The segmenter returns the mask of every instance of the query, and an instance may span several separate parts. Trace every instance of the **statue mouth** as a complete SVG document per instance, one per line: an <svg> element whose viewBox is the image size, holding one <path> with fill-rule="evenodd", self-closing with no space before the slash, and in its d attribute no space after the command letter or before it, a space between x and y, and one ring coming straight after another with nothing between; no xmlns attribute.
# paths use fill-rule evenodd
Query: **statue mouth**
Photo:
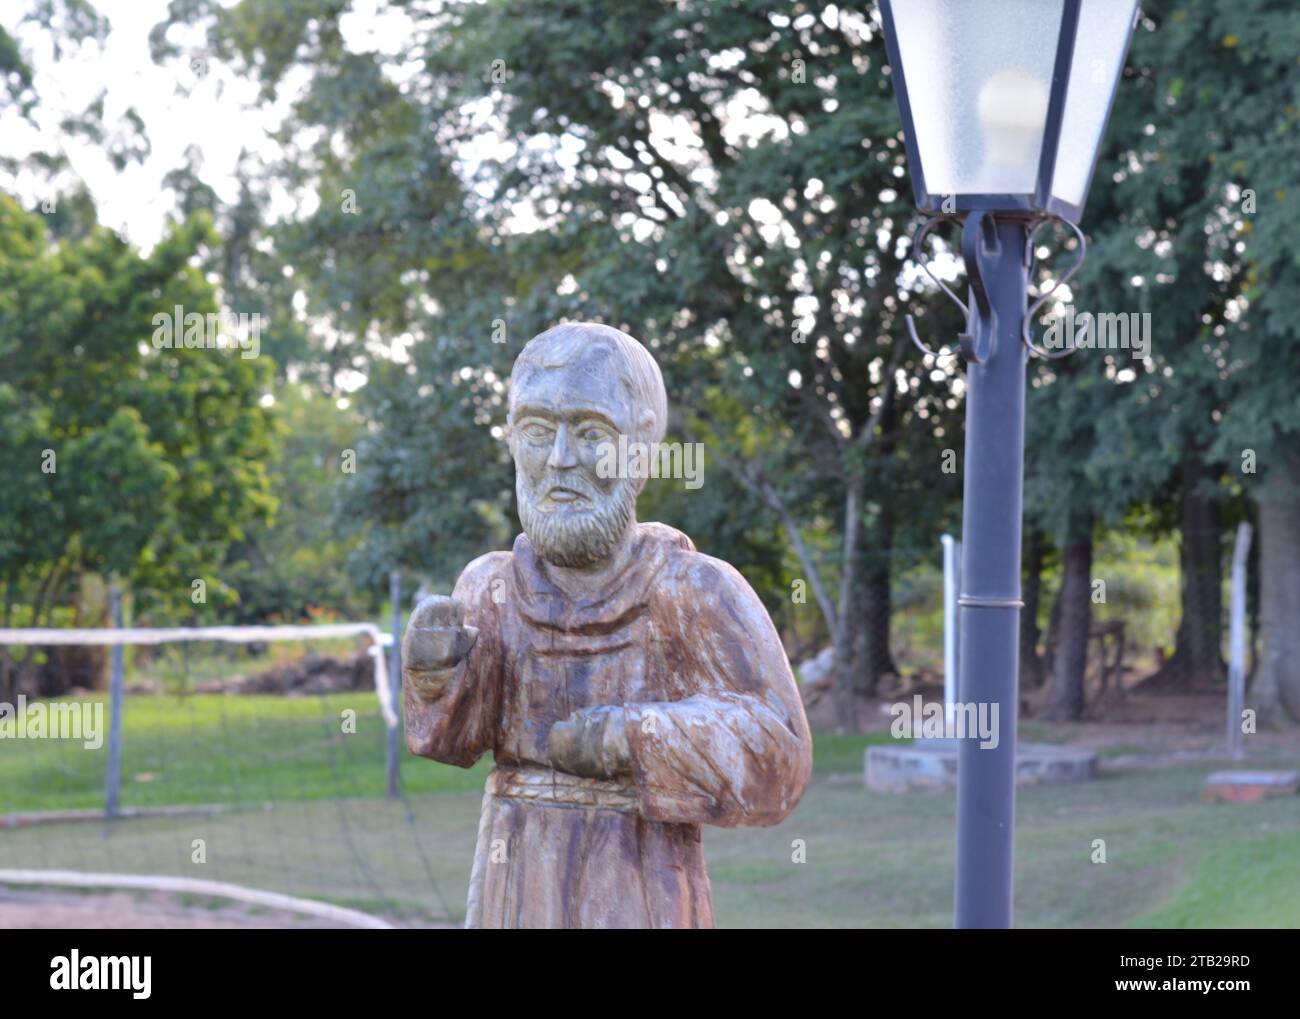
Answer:
<svg viewBox="0 0 1300 1019"><path fill-rule="evenodd" d="M580 502L590 502L589 498L585 493L563 486L555 486L548 490L546 497L549 502L563 504L570 504Z"/></svg>

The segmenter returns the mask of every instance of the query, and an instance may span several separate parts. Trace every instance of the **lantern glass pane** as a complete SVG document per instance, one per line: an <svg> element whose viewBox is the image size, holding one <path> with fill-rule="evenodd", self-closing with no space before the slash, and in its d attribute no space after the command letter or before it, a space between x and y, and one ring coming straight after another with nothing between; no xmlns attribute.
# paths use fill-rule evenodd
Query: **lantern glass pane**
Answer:
<svg viewBox="0 0 1300 1019"><path fill-rule="evenodd" d="M927 192L936 196L971 194L1034 194L1065 0L897 0L892 5L897 43Z"/></svg>
<svg viewBox="0 0 1300 1019"><path fill-rule="evenodd" d="M1074 206L1081 206L1088 188L1117 79L1122 71L1130 29L1138 0L1082 0L1080 15L1051 191L1053 195Z"/></svg>

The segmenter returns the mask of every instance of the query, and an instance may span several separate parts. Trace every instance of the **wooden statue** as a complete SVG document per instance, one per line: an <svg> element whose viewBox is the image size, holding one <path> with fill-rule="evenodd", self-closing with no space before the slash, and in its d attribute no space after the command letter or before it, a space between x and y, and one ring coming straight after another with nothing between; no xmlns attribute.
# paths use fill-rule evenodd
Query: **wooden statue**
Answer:
<svg viewBox="0 0 1300 1019"><path fill-rule="evenodd" d="M528 342L514 365L509 391L508 440L515 464L521 533L510 552L491 552L465 567L451 597L429 596L414 610L402 645L407 744L414 754L467 768L491 750L496 764L487 781L469 894L467 927L711 927L714 919L701 842L701 824L764 826L782 821L800 800L812 768L808 724L782 644L759 598L730 564L699 553L686 535L662 524L637 522L634 504L645 483L645 470L607 469L620 436L654 448L663 438L668 410L658 364L639 342L618 330L588 323L555 327Z"/></svg>

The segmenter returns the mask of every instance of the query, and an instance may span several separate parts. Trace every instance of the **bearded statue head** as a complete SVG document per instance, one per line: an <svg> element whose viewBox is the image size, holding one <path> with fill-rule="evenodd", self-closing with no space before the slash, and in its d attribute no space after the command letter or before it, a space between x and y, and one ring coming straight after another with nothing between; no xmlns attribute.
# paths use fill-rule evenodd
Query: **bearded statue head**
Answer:
<svg viewBox="0 0 1300 1019"><path fill-rule="evenodd" d="M516 492L521 523L539 557L557 566L580 568L597 566L610 557L635 521L635 502L645 483L644 472L628 471L625 451L632 442L652 447L664 437L667 415L666 394L659 367L644 346L628 334L600 324L563 324L539 334L526 345L514 363L509 385L508 434L516 469Z"/></svg>

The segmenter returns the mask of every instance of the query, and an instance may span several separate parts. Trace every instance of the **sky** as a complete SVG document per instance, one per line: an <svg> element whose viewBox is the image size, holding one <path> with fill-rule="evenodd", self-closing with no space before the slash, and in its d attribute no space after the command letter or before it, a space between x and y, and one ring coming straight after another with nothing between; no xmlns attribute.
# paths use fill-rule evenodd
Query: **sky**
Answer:
<svg viewBox="0 0 1300 1019"><path fill-rule="evenodd" d="M0 115L0 149L8 157L39 149L63 151L96 199L101 221L147 251L161 236L174 199L162 186L163 176L184 164L187 147L196 146L202 153L200 176L228 204L237 198L235 169L241 150L272 161L280 152L271 136L306 77L291 70L274 106L260 100L256 84L213 59L194 68L187 59L156 65L150 57L148 39L151 29L166 18L168 0L92 0L112 27L104 45L91 41L56 62L48 33L19 21L36 0L5 0L0 7L0 24L18 39L36 72L38 130L10 110ZM106 122L114 125L132 107L143 120L153 151L144 161L118 174L97 146L58 130L61 117L84 110L104 91ZM344 38L352 48L396 52L410 39L410 21L380 0L353 0L351 11L339 21ZM722 118L729 142L787 130L783 119L765 114L757 95L741 94L732 99ZM514 147L497 136L490 102L485 98L478 115L484 132L458 151L461 172L468 181L482 164L505 156ZM653 114L651 128L657 147L671 158L680 158L700 142L664 115ZM30 177L7 182L0 173L0 186L8 186L35 208L44 197ZM185 51L202 51L203 32L173 28L168 37ZM276 218L294 211L294 198L272 191L271 215ZM751 212L764 233L780 231L763 213L777 211L763 200ZM535 229L538 221L529 208L516 208L512 225L515 229ZM553 158L576 165L576 153L566 150L566 142L582 143L566 137L559 139ZM624 97L610 93L611 102L621 106ZM401 75L395 63L385 70Z"/></svg>
<svg viewBox="0 0 1300 1019"><path fill-rule="evenodd" d="M173 199L162 187L162 176L183 164L186 146L197 145L203 153L203 176L226 201L235 198L233 171L241 146L262 152L267 142L266 129L274 124L267 113L244 108L256 89L217 68L187 97L177 91L178 84L188 88L199 80L187 67L167 68L155 65L149 57L148 31L166 16L167 0L107 0L98 5L113 27L102 49L92 40L55 62L50 38L32 25L18 25L20 4L6 6L2 24L17 38L34 70L37 97L36 128L8 109L1 120L4 153L10 157L38 149L63 152L94 195L102 222L147 249L159 239ZM132 106L144 121L152 152L143 164L131 164L119 175L94 144L68 136L56 128L61 116L86 109L104 90L107 123L114 124ZM35 191L30 177L16 180L16 191L36 205L44 196Z"/></svg>
<svg viewBox="0 0 1300 1019"><path fill-rule="evenodd" d="M0 115L0 148L7 157L20 156L35 150L62 151L95 197L101 221L146 250L161 238L174 198L162 185L163 176L184 164L187 147L196 146L202 154L200 174L225 203L237 198L235 169L241 150L272 160L280 151L271 136L287 109L288 97L271 106L259 100L257 85L213 59L197 65L183 59L158 66L149 55L149 32L167 16L168 0L95 0L96 8L109 19L111 30L103 46L92 40L55 60L51 38L42 30L20 21L32 0L6 0L0 7L0 23L18 40L35 72L35 89L39 100L34 127L10 108ZM131 164L119 174L96 145L58 130L62 117L85 110L104 91L106 123L113 125L132 107L144 121L152 151L142 164ZM342 25L346 40L357 47L383 48L402 39L403 25L392 16L377 17L378 0L357 0ZM30 175L8 180L0 179L35 208L44 197ZM168 37L186 48L202 46L202 33L173 29ZM293 203L281 193L271 207L273 215L284 213ZM290 79L287 93L291 97L298 83Z"/></svg>

